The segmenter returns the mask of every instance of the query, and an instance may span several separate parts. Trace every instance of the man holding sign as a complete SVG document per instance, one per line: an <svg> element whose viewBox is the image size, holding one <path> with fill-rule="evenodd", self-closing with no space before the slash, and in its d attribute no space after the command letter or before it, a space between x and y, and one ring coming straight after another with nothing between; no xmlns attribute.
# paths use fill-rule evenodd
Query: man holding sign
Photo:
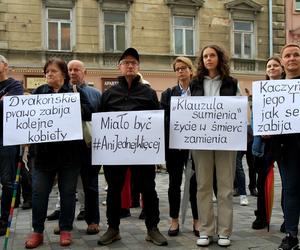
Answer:
<svg viewBox="0 0 300 250"><path fill-rule="evenodd" d="M127 48L119 59L118 66L122 76L118 78L118 84L112 87L103 93L101 110L105 112L112 111L130 111L153 110L159 109L159 104L155 91L148 86L140 82L140 78L137 74L139 70L139 53L133 48ZM146 240L150 241L157 245L167 245L167 240L159 231L157 227L159 220L159 202L155 187L155 165L136 165L131 167L132 178L136 178L138 184L144 199L145 222L148 232ZM106 245L121 239L119 232L121 200L121 192L124 182L126 172L129 165L105 166L104 167L104 173L108 184L107 201L107 216L109 228L100 238L98 242L99 245Z"/></svg>
<svg viewBox="0 0 300 250"><path fill-rule="evenodd" d="M276 157L279 161L279 165L281 169L283 190L284 194L284 214L286 235L278 249L281 250L297 249L298 243L299 242L297 237L300 211L300 191L299 187L300 179L300 133L295 134L288 134L276 136L273 136L272 140L277 146L276 150L274 151ZM283 47L281 51L282 63L286 73L286 79L300 79L300 46L296 44L288 44ZM275 152L279 152L281 154L275 153Z"/></svg>
<svg viewBox="0 0 300 250"><path fill-rule="evenodd" d="M18 146L3 146L3 96L22 95L23 93L23 89L22 84L18 81L12 78L8 78L8 61L4 56L0 55L0 178L2 187L1 206L0 231L0 236L5 235L6 231L9 214L10 207L13 191L13 187L15 176L18 150Z"/></svg>

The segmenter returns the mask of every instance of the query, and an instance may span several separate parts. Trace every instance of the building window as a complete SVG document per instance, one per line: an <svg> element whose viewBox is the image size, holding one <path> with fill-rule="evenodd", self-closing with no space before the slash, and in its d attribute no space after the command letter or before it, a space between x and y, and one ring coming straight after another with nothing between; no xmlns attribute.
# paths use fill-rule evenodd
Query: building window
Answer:
<svg viewBox="0 0 300 250"><path fill-rule="evenodd" d="M252 58L253 53L254 49L254 40L253 42L254 37L253 26L253 22L245 21L234 21L233 33L234 41L234 57L247 59Z"/></svg>
<svg viewBox="0 0 300 250"><path fill-rule="evenodd" d="M47 11L47 47L49 50L62 51L70 51L71 49L71 33L72 15L72 11L68 9L60 9L48 8Z"/></svg>
<svg viewBox="0 0 300 250"><path fill-rule="evenodd" d="M174 26L174 48L175 54L190 55L194 55L194 32L195 34L194 27L194 18L192 17L186 17L174 16L173 22Z"/></svg>
<svg viewBox="0 0 300 250"><path fill-rule="evenodd" d="M125 29L126 31L126 16L124 12L104 12L104 16L105 44L105 51L110 52L120 52L124 50L126 46Z"/></svg>
<svg viewBox="0 0 300 250"><path fill-rule="evenodd" d="M296 0L295 3L295 9L298 11L300 11L300 0Z"/></svg>

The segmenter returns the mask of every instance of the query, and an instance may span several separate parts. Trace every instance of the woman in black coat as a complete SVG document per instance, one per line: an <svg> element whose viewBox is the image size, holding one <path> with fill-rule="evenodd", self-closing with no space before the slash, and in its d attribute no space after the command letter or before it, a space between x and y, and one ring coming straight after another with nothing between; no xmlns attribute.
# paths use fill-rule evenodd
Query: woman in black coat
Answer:
<svg viewBox="0 0 300 250"><path fill-rule="evenodd" d="M73 222L75 210L75 195L78 176L80 169L80 144L85 142L82 140L76 140L74 141L63 141L40 143L34 145L35 149L35 161L32 176L32 186L33 190L32 201L32 220L33 232L25 244L25 248L35 248L43 243L43 238L44 224L47 214L48 200L51 191L56 175L58 179L58 186L60 194L61 212L59 220L60 236L60 246L67 246L71 244L71 231L73 226ZM67 65L62 59L56 58L52 58L44 65L44 72L46 77L47 83L37 88L33 94L49 94L54 95L58 93L66 93L73 92L69 80ZM90 120L92 109L84 94L79 87L76 91L80 92L82 120Z"/></svg>

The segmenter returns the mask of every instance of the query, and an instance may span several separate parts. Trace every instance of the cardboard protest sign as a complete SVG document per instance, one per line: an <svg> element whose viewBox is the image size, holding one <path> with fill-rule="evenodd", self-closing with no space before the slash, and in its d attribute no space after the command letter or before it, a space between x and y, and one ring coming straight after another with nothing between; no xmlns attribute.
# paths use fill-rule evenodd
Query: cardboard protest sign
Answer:
<svg viewBox="0 0 300 250"><path fill-rule="evenodd" d="M296 79L286 80L282 79L280 80L273 80L255 81L252 86L253 102L253 131L254 135L272 135L281 134L300 133L300 80Z"/></svg>
<svg viewBox="0 0 300 250"><path fill-rule="evenodd" d="M246 150L247 136L247 98L240 96L191 96L189 97L171 97L171 103L170 126L170 148L183 149L226 150Z"/></svg>
<svg viewBox="0 0 300 250"><path fill-rule="evenodd" d="M101 164L106 165L134 165L157 164L161 164L165 162L164 126L164 111L160 110L156 110L152 111L137 111L115 112L94 113L92 117L92 164L95 165Z"/></svg>
<svg viewBox="0 0 300 250"><path fill-rule="evenodd" d="M61 93L59 94L47 94L33 95L11 96L5 96L3 102L4 107L3 124L4 129L3 138L4 145L13 145L39 143L59 141L65 141L82 139L82 133L81 114L79 93Z"/></svg>

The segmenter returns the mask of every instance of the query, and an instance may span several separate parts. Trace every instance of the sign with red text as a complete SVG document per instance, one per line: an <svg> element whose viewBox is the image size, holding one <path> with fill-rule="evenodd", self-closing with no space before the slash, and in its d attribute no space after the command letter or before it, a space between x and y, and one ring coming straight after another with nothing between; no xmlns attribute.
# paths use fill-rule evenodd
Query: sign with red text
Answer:
<svg viewBox="0 0 300 250"><path fill-rule="evenodd" d="M282 79L280 80L271 80L255 81L252 86L253 100L253 131L254 135L270 135L283 134L300 133L300 79L292 79L288 80Z"/></svg>
<svg viewBox="0 0 300 250"><path fill-rule="evenodd" d="M80 102L79 93L58 93L56 94L24 95L18 96L5 96L3 100L4 109L3 120L3 126L4 130L3 135L3 145L13 145L39 143L59 141L66 141L82 139L82 128Z"/></svg>
<svg viewBox="0 0 300 250"><path fill-rule="evenodd" d="M133 111L115 112L93 113L92 118L92 164L97 165L101 164L106 165L136 165L159 164L163 164L165 161L164 126L164 110L154 110L152 111Z"/></svg>
<svg viewBox="0 0 300 250"><path fill-rule="evenodd" d="M247 138L247 97L243 96L191 96L187 97L171 97L170 130L170 148L181 149L225 150L246 150Z"/></svg>

